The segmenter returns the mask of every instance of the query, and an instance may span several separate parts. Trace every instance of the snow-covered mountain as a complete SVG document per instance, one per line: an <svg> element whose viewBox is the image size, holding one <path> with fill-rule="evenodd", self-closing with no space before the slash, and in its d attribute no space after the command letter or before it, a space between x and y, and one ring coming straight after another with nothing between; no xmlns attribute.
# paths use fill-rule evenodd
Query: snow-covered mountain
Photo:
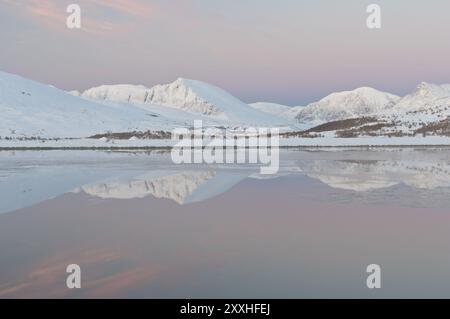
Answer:
<svg viewBox="0 0 450 319"><path fill-rule="evenodd" d="M352 114L347 114L344 118L334 119L323 124L312 128L299 134L303 136L308 135L313 136L358 137L368 136L373 137L379 136L400 137L408 136L413 137L417 135L426 136L432 135L439 136L450 136L450 85L446 84L442 85L429 84L424 82L419 84L415 91L399 99L390 97L380 100L384 106L377 108L368 108L367 112L360 112ZM320 114L308 111L312 121L320 117ZM398 100L395 104L388 102ZM378 111L368 111L374 109Z"/></svg>
<svg viewBox="0 0 450 319"><path fill-rule="evenodd" d="M230 127L263 126L268 127L277 126L286 127L293 122L254 109L219 88L197 81L180 79L169 85L159 86L149 89L142 86L126 85L102 86L88 90L82 93L75 91L66 92L49 85L42 84L16 75L0 72L0 116L2 125L0 127L0 138L44 139L55 138L84 138L98 134L141 131L170 131L176 127L191 127L195 120L203 120L205 126Z"/></svg>
<svg viewBox="0 0 450 319"><path fill-rule="evenodd" d="M225 119L228 118L227 111L237 108L241 108L244 110L249 107L227 92L223 90L203 82L180 78L169 84L157 85L152 88L148 97L148 102L155 104L183 109L191 112L220 117Z"/></svg>
<svg viewBox="0 0 450 319"><path fill-rule="evenodd" d="M450 135L450 84L439 85L422 82L418 86L415 91L404 97L390 110L378 116L379 121L390 123L394 127L396 131L402 134L413 134Z"/></svg>
<svg viewBox="0 0 450 319"><path fill-rule="evenodd" d="M435 107L443 102L445 103L448 98L450 98L450 84L439 85L422 82L417 87L415 91L407 95L400 100L395 106L392 111L399 113L405 113L424 110L430 109Z"/></svg>
<svg viewBox="0 0 450 319"><path fill-rule="evenodd" d="M281 127L284 132L291 131L286 137L339 137L384 136L395 137L423 135L450 136L450 85L420 84L415 91L403 98L367 87L349 91L334 93L305 107L292 107L271 103L246 104L222 89L200 81L179 79L172 83L149 88L138 85L104 85L81 92L75 91L68 92L11 74L0 72L0 141L33 140L71 138L84 138L107 135L111 138L133 139L136 133L143 138L153 135L144 132L158 132L160 137L169 135L160 131L168 132L177 127L192 127L195 120L202 120L205 127L245 128L250 126L263 127Z"/></svg>
<svg viewBox="0 0 450 319"><path fill-rule="evenodd" d="M373 114L378 114L393 107L401 99L398 96L367 87L363 87L354 90L335 93L331 94L317 102L313 103L302 109L300 109L296 118L299 122L311 125L317 125L328 122L363 116L367 116Z"/></svg>
<svg viewBox="0 0 450 319"><path fill-rule="evenodd" d="M286 125L286 120L279 117L256 110L238 99L229 93L215 86L199 81L180 78L172 83L161 85L157 85L151 88L147 88L143 86L127 85L105 85L87 90L82 95L83 97L96 100L121 102L144 105L158 105L178 109L186 112L208 116L215 119L224 121L229 124L242 125L269 125L273 126Z"/></svg>
<svg viewBox="0 0 450 319"><path fill-rule="evenodd" d="M0 72L0 116L1 120L0 131L0 137L18 137L31 138L35 137L48 138L59 138L86 137L97 133L110 131L119 132L139 130L147 130L153 127L153 122L145 110L135 107L130 107L125 111L120 107L103 105L77 97L52 86L46 85L11 74Z"/></svg>
<svg viewBox="0 0 450 319"><path fill-rule="evenodd" d="M85 91L81 94L82 97L89 98L95 100L100 100L118 102L123 102L127 103L140 104L147 103L147 98L151 90L141 85L120 84L122 85L104 85L92 88Z"/></svg>
<svg viewBox="0 0 450 319"><path fill-rule="evenodd" d="M303 106L294 106L296 107L292 107L278 115L283 118L284 118L298 122L297 116L303 111L305 107ZM308 125L309 127L309 124L305 124Z"/></svg>

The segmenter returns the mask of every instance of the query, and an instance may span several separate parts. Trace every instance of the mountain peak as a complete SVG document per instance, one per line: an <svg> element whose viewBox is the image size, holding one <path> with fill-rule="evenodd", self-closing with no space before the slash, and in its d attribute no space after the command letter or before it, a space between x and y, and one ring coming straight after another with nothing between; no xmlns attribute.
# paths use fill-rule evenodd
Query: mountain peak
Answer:
<svg viewBox="0 0 450 319"><path fill-rule="evenodd" d="M360 87L353 90L354 91L349 91L352 92L362 94L380 94L378 93L384 94L388 94L390 93L383 92L374 88L365 86L364 87Z"/></svg>
<svg viewBox="0 0 450 319"><path fill-rule="evenodd" d="M151 109L152 105L172 108L195 114L199 114L212 117L216 120L226 120L235 125L261 125L263 126L285 124L285 120L257 110L251 107L221 88L215 86L201 81L180 77L168 84L156 85L150 88L140 85L118 84L120 85L103 85L85 91L81 96L89 99L105 101L122 102L140 105L146 109Z"/></svg>
<svg viewBox="0 0 450 319"><path fill-rule="evenodd" d="M331 121L342 120L342 119L369 115L377 113L391 108L399 101L400 97L392 94L380 91L370 87L361 87L350 91L345 91L333 93L329 95L317 102L309 104L308 106L300 110L296 118L302 123L309 122L313 122L313 124L320 124Z"/></svg>
<svg viewBox="0 0 450 319"><path fill-rule="evenodd" d="M198 81L190 80L183 78L177 78L174 82L167 84L157 85L151 88L148 97L148 103L183 109L184 110L205 115L209 115L223 117L225 116L224 111L213 102L211 96L214 95L214 91L220 90L208 84ZM234 100L235 98L230 95L229 96Z"/></svg>
<svg viewBox="0 0 450 319"><path fill-rule="evenodd" d="M358 92L376 91L379 91L371 87L365 86L362 87L360 87L353 90L353 91Z"/></svg>
<svg viewBox="0 0 450 319"><path fill-rule="evenodd" d="M426 89L430 87L432 85L429 83L424 81L420 83L417 87L417 89Z"/></svg>
<svg viewBox="0 0 450 319"><path fill-rule="evenodd" d="M95 100L101 100L119 102L125 102L129 103L140 104L145 103L148 93L149 89L143 85L121 84L114 85L103 85L89 89L85 91L81 94L82 97L89 98Z"/></svg>
<svg viewBox="0 0 450 319"><path fill-rule="evenodd" d="M191 80L181 77L179 77L173 82L169 84L181 85L185 85L189 84L187 82Z"/></svg>
<svg viewBox="0 0 450 319"><path fill-rule="evenodd" d="M345 106L349 107L358 106L365 106L387 104L400 99L398 96L369 87L361 87L350 91L343 91L332 93L317 102L309 104L312 106L317 105L326 105L332 107L334 106L339 107Z"/></svg>
<svg viewBox="0 0 450 319"><path fill-rule="evenodd" d="M433 106L435 101L444 98L450 98L450 85L446 84L440 85L433 84L425 82L421 82L417 87L416 90L402 98L397 104L394 109L395 112L412 112L414 111L428 109Z"/></svg>
<svg viewBox="0 0 450 319"><path fill-rule="evenodd" d="M435 98L447 97L450 96L450 85L446 84L440 85L433 84L425 82L421 82L417 87L413 94L413 95L422 97Z"/></svg>

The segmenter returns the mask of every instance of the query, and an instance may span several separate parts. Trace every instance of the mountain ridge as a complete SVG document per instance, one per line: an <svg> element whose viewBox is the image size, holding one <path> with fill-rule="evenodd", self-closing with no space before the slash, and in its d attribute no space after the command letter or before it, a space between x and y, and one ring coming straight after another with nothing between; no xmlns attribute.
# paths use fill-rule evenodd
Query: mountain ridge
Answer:
<svg viewBox="0 0 450 319"><path fill-rule="evenodd" d="M2 123L0 127L0 139L28 139L87 138L93 135L129 132L168 131L176 127L192 127L194 120L203 120L206 126L225 128L242 129L249 126L272 127L277 126L289 132L289 136L318 137L322 136L349 137L380 136L415 136L416 134L450 136L450 84L432 84L424 82L420 83L413 92L402 97L368 87L363 87L352 90L332 93L320 100L303 107L290 107L279 104L261 102L248 105L224 90L213 85L199 81L180 78L173 82L148 88L142 85L121 84L117 85L103 85L80 92L76 91L65 92L54 87L4 72L0 72L0 111ZM299 124L294 123L294 119L298 120Z"/></svg>
<svg viewBox="0 0 450 319"><path fill-rule="evenodd" d="M150 88L140 85L104 85L92 88L87 90L81 94L82 97L97 100L121 102L136 104L150 104L163 106L178 109L195 114L199 114L235 123L249 123L263 125L275 124L277 118L256 110L238 99L231 94L220 88L204 82L182 78L179 78L173 82L168 84L157 85ZM287 124L280 117L279 124Z"/></svg>
<svg viewBox="0 0 450 319"><path fill-rule="evenodd" d="M362 87L349 91L344 91L332 93L318 101L314 102L299 110L296 119L301 123L313 123L317 125L328 122L377 113L392 108L400 99L400 97L390 93L384 92L368 87Z"/></svg>

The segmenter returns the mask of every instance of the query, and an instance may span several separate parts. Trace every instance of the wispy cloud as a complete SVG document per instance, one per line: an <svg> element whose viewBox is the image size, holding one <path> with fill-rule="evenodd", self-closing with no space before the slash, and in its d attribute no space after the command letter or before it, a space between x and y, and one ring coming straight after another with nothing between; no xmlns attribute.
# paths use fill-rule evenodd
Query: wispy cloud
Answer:
<svg viewBox="0 0 450 319"><path fill-rule="evenodd" d="M130 31L136 24L138 19L152 15L156 10L148 1L136 0L80 0L76 3L80 4L82 17L82 31L93 34L101 35L116 32ZM66 31L66 21L68 14L66 11L67 6L74 1L48 0L49 1L31 0L17 1L9 0L5 0L7 5L14 10L16 14L21 15L33 22L56 31Z"/></svg>
<svg viewBox="0 0 450 319"><path fill-rule="evenodd" d="M105 7L115 11L119 13L127 14L138 17L141 16L147 17L154 13L156 9L155 7L148 3L148 1L132 0L113 0L115 1L107 0L91 0L90 2L100 7Z"/></svg>

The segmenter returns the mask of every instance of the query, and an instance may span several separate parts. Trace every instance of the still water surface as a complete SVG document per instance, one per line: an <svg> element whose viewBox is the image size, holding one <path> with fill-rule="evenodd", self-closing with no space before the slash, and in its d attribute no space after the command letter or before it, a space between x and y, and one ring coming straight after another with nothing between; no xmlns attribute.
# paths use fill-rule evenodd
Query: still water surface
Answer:
<svg viewBox="0 0 450 319"><path fill-rule="evenodd" d="M259 166L183 166L172 164L170 154L162 151L142 152L98 152L92 151L0 152L0 298L29 297L88 298L331 298L450 297L450 148L391 148L387 149L286 150L281 152L280 173L270 177L259 175ZM66 265L80 264L82 271L82 289L70 290L66 287ZM382 268L382 289L369 290L366 285L366 266L375 263Z"/></svg>

